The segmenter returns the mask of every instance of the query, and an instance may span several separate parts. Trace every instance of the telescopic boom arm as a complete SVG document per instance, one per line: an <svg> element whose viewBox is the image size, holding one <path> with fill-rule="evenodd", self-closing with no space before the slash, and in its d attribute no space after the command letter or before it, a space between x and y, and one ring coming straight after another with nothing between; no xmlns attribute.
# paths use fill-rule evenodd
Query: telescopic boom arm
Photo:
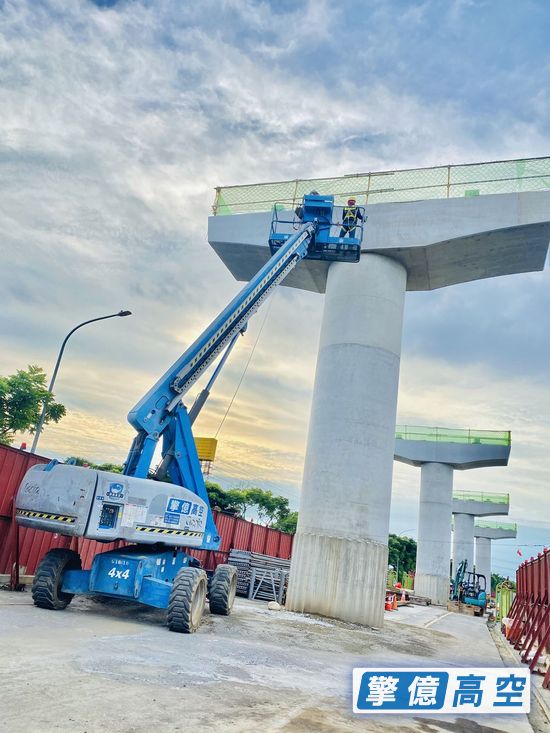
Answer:
<svg viewBox="0 0 550 733"><path fill-rule="evenodd" d="M301 225L298 231L290 237L251 280L242 289L226 307L134 407L128 415L129 422L138 431L125 466L125 473L131 475L142 475L145 464L149 465L154 449L150 441L156 442L168 427L175 411L182 407L182 398L203 372L209 367L224 348L233 345L239 333L243 332L249 319L257 310L269 294L308 253L308 247L314 239L318 223L310 221ZM149 444L145 451L146 440Z"/></svg>

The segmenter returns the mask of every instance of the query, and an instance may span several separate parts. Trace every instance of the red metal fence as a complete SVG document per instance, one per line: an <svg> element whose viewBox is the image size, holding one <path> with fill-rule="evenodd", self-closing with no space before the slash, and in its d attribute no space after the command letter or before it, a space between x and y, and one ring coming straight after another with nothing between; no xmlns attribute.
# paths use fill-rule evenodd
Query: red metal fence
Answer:
<svg viewBox="0 0 550 733"><path fill-rule="evenodd" d="M530 671L544 674L543 687L550 688L550 665L546 659L550 654L550 550L545 548L538 556L522 563L516 571L516 595L508 615L510 620L506 635L508 639L521 654L522 661L529 664Z"/></svg>
<svg viewBox="0 0 550 733"><path fill-rule="evenodd" d="M0 573L13 573L17 555L18 565L22 573L33 574L40 559L52 547L66 547L80 552L84 568L89 568L94 555L121 546L122 542L106 544L80 538L73 538L17 526L13 518L13 498L26 471L34 464L47 463L50 459L0 444ZM221 562L225 562L231 549L248 550L287 559L291 556L293 536L252 522L219 512L214 512L215 523L222 540L219 551L190 550L190 554L198 558L206 569L212 570Z"/></svg>

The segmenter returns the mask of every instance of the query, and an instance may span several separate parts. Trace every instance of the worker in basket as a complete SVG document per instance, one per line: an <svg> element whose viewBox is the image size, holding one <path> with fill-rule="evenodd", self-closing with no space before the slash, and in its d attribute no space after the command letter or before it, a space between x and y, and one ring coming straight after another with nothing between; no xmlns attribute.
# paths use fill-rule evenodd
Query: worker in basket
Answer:
<svg viewBox="0 0 550 733"><path fill-rule="evenodd" d="M345 237L348 233L351 238L354 238L358 219L363 220L363 216L356 204L356 199L351 197L343 208L342 225L339 236L341 238Z"/></svg>

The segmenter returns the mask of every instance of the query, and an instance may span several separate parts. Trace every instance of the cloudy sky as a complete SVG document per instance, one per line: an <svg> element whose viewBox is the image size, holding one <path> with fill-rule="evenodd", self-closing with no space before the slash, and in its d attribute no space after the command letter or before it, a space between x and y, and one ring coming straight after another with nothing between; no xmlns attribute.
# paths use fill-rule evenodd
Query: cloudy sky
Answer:
<svg viewBox="0 0 550 733"><path fill-rule="evenodd" d="M360 2L209 0L190 4L175 0L0 1L0 232L1 263L0 374L37 362L50 371L63 335L77 322L128 307L135 315L88 326L71 340L55 390L68 409L67 417L41 437L41 453L63 457L76 454L103 461L123 461L132 436L125 413L236 292L237 285L207 243L206 228L215 186L441 164L548 155L550 151L549 61L547 46L550 6L543 0L364 0ZM514 571L518 544L526 557L550 540L549 444L550 440L550 285L548 271L407 295L398 420L403 423L513 430L511 466L456 475L455 488L511 493L511 518L519 523L518 539L495 546L496 568L506 574ZM255 318L225 371L195 431L206 436L216 433L257 339L257 346L227 419L222 426L215 476L226 485L256 484L284 493L297 508L323 299L320 295L282 288ZM391 530L415 535L419 471L395 465Z"/></svg>

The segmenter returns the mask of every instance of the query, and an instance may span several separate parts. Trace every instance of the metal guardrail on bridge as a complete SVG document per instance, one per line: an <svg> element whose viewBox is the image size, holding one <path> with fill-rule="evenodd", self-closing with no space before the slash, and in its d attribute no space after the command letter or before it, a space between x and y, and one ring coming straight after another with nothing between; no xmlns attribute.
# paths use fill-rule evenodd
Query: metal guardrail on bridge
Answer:
<svg viewBox="0 0 550 733"><path fill-rule="evenodd" d="M512 531L517 532L517 523L508 523L504 522L492 521L480 520L476 519L475 521L474 528L489 529L501 530L506 531Z"/></svg>
<svg viewBox="0 0 550 733"><path fill-rule="evenodd" d="M499 445L506 446L511 446L511 431L476 430L419 426L397 425L395 439L447 442L467 444Z"/></svg>
<svg viewBox="0 0 550 733"><path fill-rule="evenodd" d="M239 213L269 211L275 204L292 210L302 199L303 195L315 189L321 194L334 194L336 206L343 206L351 195L355 197L358 205L477 196L481 195L546 190L550 189L550 157L543 157L410 169L363 173L330 178L301 179L233 186L217 187L213 208L214 215L227 215Z"/></svg>
<svg viewBox="0 0 550 733"><path fill-rule="evenodd" d="M486 502L495 504L509 504L509 494L491 493L487 493L471 491L453 491L453 500L465 501Z"/></svg>

